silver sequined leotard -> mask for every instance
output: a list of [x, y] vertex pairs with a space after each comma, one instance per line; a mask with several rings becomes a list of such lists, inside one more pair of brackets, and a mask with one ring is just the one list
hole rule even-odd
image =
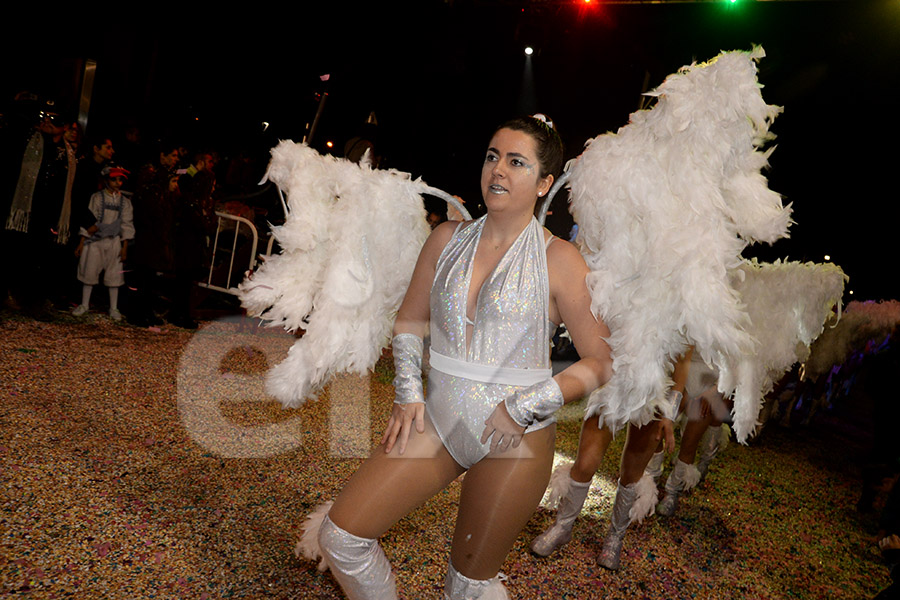
[[[426, 410], [445, 446], [456, 461], [467, 469], [488, 454], [490, 444], [481, 444], [480, 439], [486, 420], [497, 405], [517, 389], [551, 377], [550, 340], [557, 326], [549, 320], [549, 285], [543, 227], [533, 218], [482, 285], [477, 299], [470, 348], [466, 350], [467, 300], [473, 262], [484, 223], [483, 217], [473, 222], [460, 225], [438, 259], [430, 297], [430, 323], [431, 345]], [[526, 433], [552, 424], [556, 420], [552, 417], [529, 426]]]

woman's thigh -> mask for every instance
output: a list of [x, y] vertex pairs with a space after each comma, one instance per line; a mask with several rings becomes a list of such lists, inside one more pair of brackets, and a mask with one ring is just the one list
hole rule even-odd
[[490, 455], [473, 466], [464, 477], [451, 556], [454, 567], [465, 576], [475, 579], [488, 579], [496, 575], [521, 530], [532, 516], [546, 489], [552, 466], [556, 427], [554, 425], [525, 435], [519, 447], [498, 455]]
[[444, 447], [427, 415], [425, 433], [419, 434], [413, 428], [404, 455], [399, 455], [397, 444], [390, 453], [385, 453], [383, 444], [378, 446], [350, 479], [337, 498], [329, 513], [330, 519], [339, 527], [357, 536], [371, 539], [379, 537], [396, 522], [455, 480], [464, 470], [455, 461]]

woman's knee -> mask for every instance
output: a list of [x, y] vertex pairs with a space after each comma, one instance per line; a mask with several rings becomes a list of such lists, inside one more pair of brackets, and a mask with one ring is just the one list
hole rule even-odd
[[661, 425], [660, 421], [653, 421], [641, 427], [636, 427], [630, 424], [623, 453], [628, 454], [641, 454], [652, 453], [656, 448], [659, 441], [658, 437], [659, 429]]

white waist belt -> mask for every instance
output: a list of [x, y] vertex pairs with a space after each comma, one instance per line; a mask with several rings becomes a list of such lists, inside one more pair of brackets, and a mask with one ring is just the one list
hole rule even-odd
[[552, 369], [526, 369], [503, 367], [497, 367], [463, 361], [443, 355], [431, 349], [429, 361], [431, 368], [450, 375], [480, 382], [522, 386], [529, 386], [546, 380], [552, 377]]

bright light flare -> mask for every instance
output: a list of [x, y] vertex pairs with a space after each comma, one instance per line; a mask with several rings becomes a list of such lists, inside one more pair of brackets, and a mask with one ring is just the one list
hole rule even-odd
[[526, 56], [532, 56], [534, 51], [532, 47], [528, 46], [526, 48], [525, 46], [524, 52]]

